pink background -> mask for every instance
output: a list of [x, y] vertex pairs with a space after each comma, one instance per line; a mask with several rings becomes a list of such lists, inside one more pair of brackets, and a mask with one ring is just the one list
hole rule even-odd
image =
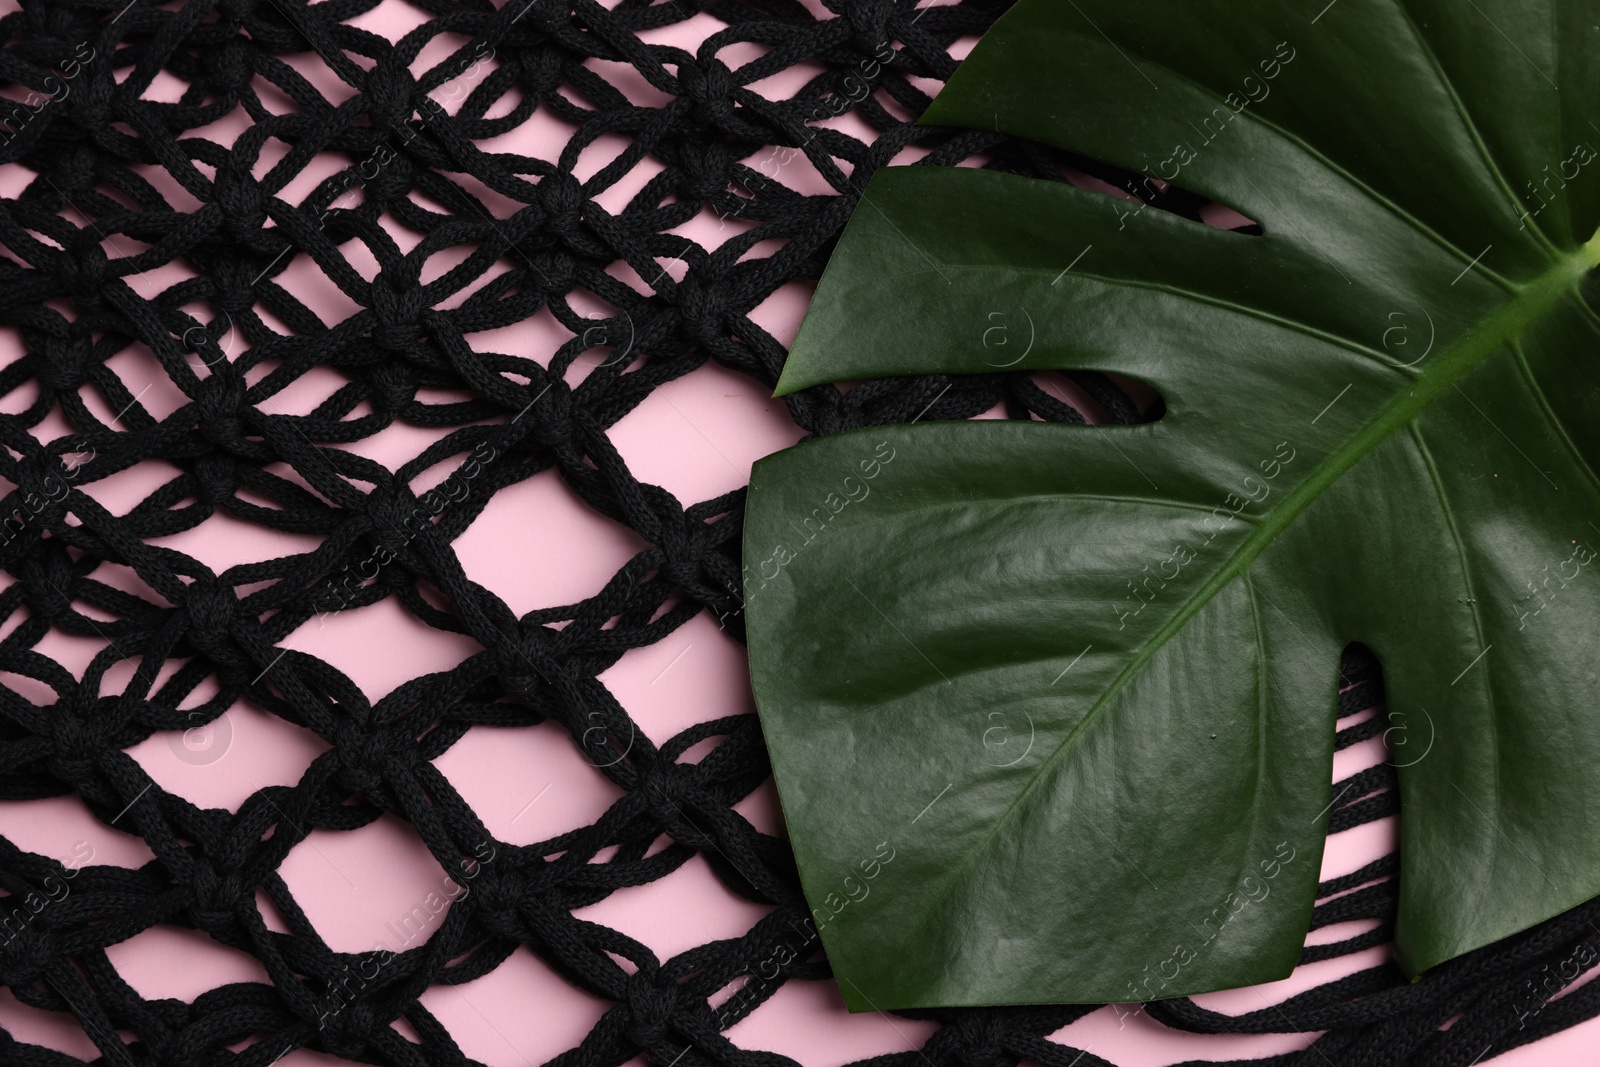
[[[609, 434], [637, 478], [663, 486], [688, 505], [747, 484], [753, 460], [798, 441], [801, 431], [756, 383], [711, 364], [656, 390]], [[583, 505], [551, 470], [500, 492], [455, 545], [467, 573], [521, 612], [593, 596], [645, 542]], [[292, 852], [281, 872], [321, 934], [336, 951], [403, 947], [395, 924], [445, 883], [444, 873], [406, 824], [387, 817], [357, 832], [316, 832]], [[525, 845], [591, 823], [620, 795], [553, 724], [530, 729], [474, 728], [436, 763], [499, 839]], [[490, 975], [465, 986], [434, 988], [422, 998], [470, 1056], [496, 1067], [539, 1064], [577, 1044], [609, 1005], [568, 984], [524, 948]], [[130, 752], [160, 785], [198, 805], [233, 809], [263, 785], [294, 783], [324, 746], [315, 736], [243, 702], [207, 730], [153, 737]], [[657, 744], [698, 721], [753, 710], [743, 650], [705, 613], [655, 645], [630, 652], [600, 678]], [[815, 1067], [920, 1047], [933, 1025], [879, 1014], [848, 1015], [832, 982], [790, 982], [727, 1035], [740, 1046], [780, 1052]], [[374, 701], [410, 678], [454, 665], [479, 649], [470, 639], [428, 629], [392, 600], [308, 622], [283, 643], [334, 663]], [[623, 930], [664, 959], [691, 947], [744, 933], [765, 910], [727, 892], [699, 857], [659, 882], [619, 891], [579, 916]], [[196, 932], [162, 926], [109, 949], [113, 963], [142, 996], [188, 999], [225, 982], [268, 980], [259, 963]], [[1055, 1035], [1125, 1067], [1278, 1053], [1305, 1046], [1307, 1036], [1207, 1037], [1167, 1030], [1144, 1018], [1102, 1008]], [[99, 824], [76, 797], [0, 804], [0, 832], [23, 848], [65, 860], [91, 846], [94, 862], [137, 866], [153, 858], [138, 836]], [[229, 566], [311, 549], [317, 539], [273, 533], [218, 514], [193, 531], [157, 540], [220, 571]], [[1216, 1011], [1247, 1012], [1386, 958], [1386, 948], [1304, 967], [1284, 982], [1196, 998]], [[97, 1054], [72, 1018], [28, 1009], [0, 990], [0, 1023], [16, 1036], [90, 1059]], [[109, 364], [157, 419], [187, 402], [144, 348], [134, 346]], [[1600, 1030], [1599, 1019], [1495, 1061], [1510, 1067], [1592, 1064]], [[1389, 821], [1339, 835], [1329, 845], [1322, 876], [1341, 875], [1394, 848], [1394, 826]], [[547, 359], [569, 333], [547, 316], [473, 339], [475, 345]], [[101, 505], [121, 515], [176, 469], [150, 462], [85, 488]], [[302, 256], [279, 280], [331, 323], [355, 308]], [[554, 159], [575, 128], [541, 112], [490, 147]], [[398, 425], [348, 448], [395, 470], [438, 437], [434, 432]], [[805, 311], [810, 286], [791, 283], [758, 308], [753, 318], [786, 344]], [[306, 412], [344, 382], [335, 371], [319, 370], [267, 403], [269, 412]], [[353, 23], [393, 40], [428, 19], [401, 0], [388, 0]], [[763, 154], [746, 161], [802, 192], [830, 191], [804, 159]], [[51, 634], [38, 649], [79, 675], [104, 641]], [[711, 249], [750, 224], [706, 213], [676, 231]], [[723, 24], [701, 15], [644, 38], [691, 49]], [[782, 833], [770, 781], [737, 808], [764, 832]], [[616, 212], [662, 166], [649, 159], [596, 198]], [[665, 100], [624, 65], [590, 62], [640, 104]], [[288, 61], [334, 100], [351, 92], [309, 53]], [[310, 166], [282, 196], [295, 201], [348, 161], [326, 157]], [[1336, 757], [1336, 779], [1389, 756], [1376, 740]], [[593, 175], [627, 144], [608, 136], [584, 151], [577, 177]], [[795, 68], [754, 88], [773, 99], [788, 96], [820, 67]], [[154, 295], [186, 276], [174, 265], [131, 280], [140, 295]], [[478, 68], [433, 94], [451, 112], [485, 71]], [[95, 576], [157, 600], [129, 570], [106, 565]], [[0, 172], [0, 195], [16, 196], [34, 174], [16, 164]], [[200, 134], [226, 144], [249, 123], [241, 111]], [[36, 702], [52, 699], [46, 686], [8, 672], [0, 680]], [[460, 40], [435, 39], [412, 67], [419, 73], [438, 63]], [[185, 85], [163, 73], [145, 96], [175, 100]], [[302, 1049], [282, 1059], [284, 1067], [344, 1062]], [[195, 203], [155, 167], [146, 170], [181, 208]], [[719, 54], [732, 67], [761, 54], [756, 46], [736, 45]], [[22, 355], [15, 331], [0, 332], [0, 364]], [[344, 252], [369, 278], [375, 264], [359, 243], [349, 242]], [[1315, 942], [1342, 941], [1365, 926], [1349, 924], [1317, 932]], [[20, 412], [34, 399], [31, 388], [0, 400], [0, 411]], [[846, 115], [825, 123], [868, 138], [867, 126]], [[413, 483], [419, 493], [450, 474], [444, 463]], [[607, 354], [600, 348], [568, 374], [575, 383]], [[70, 430], [56, 412], [38, 434], [45, 440]], [[141, 250], [121, 237], [105, 244], [114, 259]], [[118, 414], [86, 387], [84, 400], [107, 420]], [[426, 281], [466, 256], [459, 248], [433, 264]], [[287, 150], [275, 141], [263, 152], [260, 175]], [[404, 249], [420, 238], [391, 221], [387, 227]], [[125, 662], [107, 680], [113, 693], [132, 672]], [[643, 291], [643, 281], [624, 266], [614, 274]], [[221, 344], [235, 358], [243, 341], [231, 333]], [[681, 278], [683, 264], [662, 258], [662, 268]], [[268, 925], [284, 930], [263, 896]]]

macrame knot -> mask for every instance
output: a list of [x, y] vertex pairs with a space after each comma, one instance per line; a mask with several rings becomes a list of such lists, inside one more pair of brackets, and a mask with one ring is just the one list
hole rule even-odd
[[728, 192], [729, 186], [735, 183], [732, 166], [741, 158], [728, 144], [713, 141], [692, 151], [682, 146], [676, 152], [663, 148], [663, 155], [685, 173], [682, 196], [688, 199], [714, 203]]
[[368, 199], [383, 202], [393, 202], [405, 199], [414, 185], [416, 172], [412, 159], [403, 152], [396, 151], [377, 170], [376, 174], [365, 182], [365, 192]]
[[385, 489], [376, 490], [369, 496], [366, 509], [368, 518], [372, 526], [372, 536], [392, 555], [397, 555], [426, 522], [426, 509], [421, 508], [416, 497], [402, 484]]
[[[520, 283], [525, 289], [549, 298], [563, 298], [577, 283], [577, 268], [572, 255], [560, 249], [546, 247], [548, 236], [542, 229], [534, 231], [533, 235], [519, 242], [517, 246], [532, 270], [522, 272]], [[528, 207], [524, 211], [543, 211], [543, 207]]]
[[[195, 578], [186, 589], [182, 607], [188, 618], [188, 641], [195, 649], [223, 667], [236, 671], [246, 670], [250, 666], [243, 652], [236, 643], [233, 628], [237, 616], [238, 600], [232, 588], [207, 578]], [[258, 672], [254, 669], [249, 669], [252, 676]]]
[[58, 261], [62, 283], [82, 312], [97, 311], [103, 307], [105, 289], [110, 272], [108, 258], [100, 245], [86, 230], [81, 241], [75, 242], [70, 253], [63, 253]]
[[27, 586], [27, 602], [30, 609], [37, 616], [54, 623], [73, 609], [69, 591], [77, 581], [71, 567], [71, 562], [62, 552], [47, 553], [37, 567], [30, 566], [22, 574]]
[[[508, 49], [502, 54], [518, 67], [518, 82], [526, 92], [535, 97], [544, 97], [560, 88], [565, 82], [564, 60], [561, 51], [556, 47]], [[538, 9], [543, 5], [535, 4], [532, 13], [518, 24], [519, 30], [538, 15]]]
[[339, 783], [351, 791], [382, 799], [387, 797], [386, 780], [391, 775], [402, 773], [415, 754], [415, 741], [388, 727], [365, 728], [348, 723], [340, 732], [337, 745], [332, 753], [337, 762], [336, 777]]
[[468, 869], [451, 876], [465, 888], [481, 911], [514, 912], [520, 907], [523, 888], [517, 876], [507, 873], [505, 865], [495, 866], [493, 861], [481, 862], [475, 860], [467, 864]]
[[558, 33], [567, 28], [571, 5], [553, 0], [520, 0], [516, 5], [500, 7], [500, 24], [485, 36], [505, 41], [504, 54], [508, 57], [528, 51], [550, 52], [560, 54], [556, 47], [548, 47], [550, 34]]
[[[113, 95], [121, 87], [113, 78], [91, 78], [78, 79], [66, 103], [73, 115], [75, 128], [83, 133], [73, 138], [79, 154], [94, 158], [96, 139], [89, 131], [104, 130], [115, 118], [110, 112]], [[83, 41], [90, 38], [78, 36], [64, 39]]]
[[231, 631], [237, 612], [238, 600], [231, 586], [204, 578], [197, 578], [188, 585], [185, 595], [184, 607], [187, 612], [191, 628], [191, 640], [206, 640], [201, 635], [225, 635]]
[[[200, 57], [207, 82], [216, 87], [242, 88], [254, 74], [250, 66], [251, 50], [245, 41], [235, 38], [226, 42], [219, 48], [201, 50]], [[219, 24], [238, 26], [256, 10], [254, 0], [223, 0], [217, 6]]]
[[200, 497], [214, 507], [219, 507], [232, 500], [237, 484], [238, 477], [233, 457], [225, 453], [213, 452], [194, 459], [193, 475], [200, 488]]
[[229, 452], [240, 453], [247, 447], [244, 437], [246, 427], [240, 415], [246, 404], [246, 392], [244, 382], [231, 373], [212, 374], [201, 382], [195, 396], [195, 413], [200, 434], [214, 445]]
[[105, 720], [95, 716], [92, 708], [78, 708], [58, 705], [51, 732], [54, 757], [50, 762], [52, 769], [62, 777], [75, 782], [83, 782], [92, 778], [100, 755], [110, 748]]
[[202, 863], [195, 868], [190, 880], [191, 902], [188, 910], [196, 925], [207, 931], [219, 931], [237, 922], [236, 909], [247, 890], [236, 873], [221, 877], [208, 865]]
[[531, 939], [534, 935], [528, 925], [515, 909], [489, 908], [480, 908], [475, 915], [475, 920], [482, 930], [492, 936], [512, 941]]
[[417, 376], [411, 365], [398, 361], [385, 361], [372, 368], [368, 375], [368, 381], [377, 395], [370, 398], [374, 408], [380, 411], [396, 412], [411, 402], [418, 386]]
[[700, 65], [685, 63], [679, 68], [678, 81], [685, 97], [693, 102], [695, 118], [702, 124], [714, 126], [724, 125], [733, 118], [733, 97], [738, 85], [727, 66], [715, 58], [708, 58]]
[[[62, 8], [52, 8], [30, 13], [30, 22], [40, 31], [59, 42], [91, 40], [95, 35], [95, 31], [99, 28], [93, 20], [84, 17], [79, 12]], [[50, 66], [60, 66], [72, 56], [72, 49], [58, 44], [51, 52]]]
[[990, 1012], [964, 1011], [935, 1034], [924, 1050], [934, 1062], [959, 1067], [1017, 1067], [1020, 1057], [1007, 1051], [1005, 1045], [1008, 1035], [1006, 1022]]
[[488, 932], [500, 937], [518, 939], [527, 932], [521, 909], [525, 888], [516, 874], [488, 864], [481, 864], [471, 878], [461, 875], [476, 910], [476, 921]]
[[318, 1042], [328, 1054], [354, 1060], [364, 1060], [371, 1036], [381, 1024], [376, 1014], [366, 1002], [358, 998], [347, 1000], [342, 986], [337, 986], [322, 1006], [317, 1022]]
[[87, 378], [90, 365], [90, 340], [86, 333], [65, 343], [51, 346], [37, 364], [37, 378], [44, 387], [56, 392], [72, 392], [77, 390]]
[[44, 512], [64, 499], [68, 491], [68, 476], [59, 462], [47, 457], [36, 459], [26, 458], [19, 462], [14, 472], [17, 488], [25, 506], [34, 512]]
[[539, 204], [546, 214], [545, 226], [547, 231], [561, 237], [570, 244], [583, 220], [583, 213], [587, 203], [582, 187], [574, 176], [564, 171], [556, 171], [541, 178], [537, 186]]
[[39, 927], [33, 911], [25, 903], [26, 895], [0, 899], [0, 985], [19, 988], [31, 985], [39, 978], [47, 966], [59, 957], [60, 950], [50, 932]]
[[844, 13], [852, 32], [851, 39], [856, 48], [869, 56], [877, 57], [880, 63], [891, 47], [888, 23], [895, 13], [894, 4], [888, 0], [852, 0], [844, 6]]
[[386, 275], [379, 275], [371, 284], [369, 292], [372, 312], [378, 323], [371, 330], [372, 341], [381, 348], [402, 353], [410, 351], [421, 339], [423, 335], [419, 322], [425, 311], [422, 289], [416, 285], [398, 286], [397, 281]]
[[658, 547], [665, 558], [660, 571], [679, 587], [698, 591], [706, 588], [704, 568], [701, 559], [705, 549], [707, 528], [703, 522], [689, 518], [680, 510], [675, 514], [664, 515], [659, 523]]
[[507, 638], [495, 648], [500, 678], [513, 693], [527, 695], [539, 690], [552, 680], [560, 666], [551, 649], [551, 637], [542, 626], [528, 627], [519, 625], [516, 634]]
[[401, 61], [395, 60], [388, 62], [381, 62], [367, 75], [364, 97], [371, 124], [375, 129], [391, 131], [406, 124], [416, 112], [417, 83], [409, 70]]
[[668, 1035], [668, 1028], [678, 1004], [678, 985], [655, 970], [642, 969], [629, 977], [625, 996], [629, 1014], [627, 1033], [630, 1040], [646, 1050], [659, 1046]]
[[216, 206], [221, 215], [226, 233], [245, 247], [263, 251], [264, 227], [267, 220], [266, 197], [252, 175], [236, 166], [230, 165], [219, 169], [213, 188]]
[[692, 274], [673, 287], [673, 299], [678, 312], [680, 330], [691, 340], [708, 347], [715, 347], [726, 337], [722, 323], [726, 308], [726, 295]]
[[553, 447], [571, 443], [576, 431], [571, 417], [572, 403], [568, 387], [559, 379], [551, 379], [549, 390], [534, 403], [533, 410], [528, 414], [531, 421], [529, 436], [542, 446]]
[[670, 831], [676, 839], [703, 837], [704, 833], [686, 822], [685, 807], [693, 784], [679, 764], [661, 758], [646, 765], [638, 789], [649, 813], [661, 826], [675, 828]]

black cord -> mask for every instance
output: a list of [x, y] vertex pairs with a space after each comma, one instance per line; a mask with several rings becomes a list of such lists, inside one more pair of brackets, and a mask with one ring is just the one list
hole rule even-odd
[[[688, 506], [630, 473], [606, 431], [659, 387], [714, 361], [770, 389], [786, 354], [750, 313], [786, 282], [816, 279], [867, 178], [911, 144], [934, 166], [966, 161], [1043, 178], [1089, 172], [1189, 218], [1204, 204], [1097, 163], [987, 133], [913, 127], [958, 38], [981, 33], [1007, 5], [989, 0], [918, 9], [906, 0], [833, 0], [820, 20], [795, 0], [562, 0], [412, 0], [429, 18], [394, 45], [352, 25], [377, 0], [31, 0], [0, 20], [0, 82], [23, 101], [0, 115], [0, 161], [23, 166], [21, 191], [0, 201], [0, 322], [19, 336], [27, 355], [0, 370], [0, 475], [18, 487], [1, 502], [0, 669], [54, 691], [0, 684], [0, 800], [76, 795], [100, 822], [140, 836], [156, 858], [138, 869], [95, 863], [78, 870], [0, 842], [0, 982], [26, 1006], [74, 1015], [109, 1065], [264, 1065], [301, 1046], [359, 1062], [457, 1067], [473, 1063], [418, 998], [428, 987], [477, 979], [521, 947], [611, 1006], [561, 1067], [615, 1067], [643, 1051], [657, 1064], [776, 1067], [788, 1058], [737, 1047], [721, 1035], [789, 981], [831, 981], [818, 944], [800, 933], [805, 908], [787, 843], [758, 832], [733, 808], [770, 774], [759, 728], [748, 714], [702, 723], [655, 747], [596, 676], [704, 611], [742, 640], [739, 546], [743, 491]], [[1466, 1065], [1600, 1013], [1600, 984], [1549, 1002], [1600, 949], [1592, 903], [1409, 984], [1391, 966], [1363, 972], [1235, 1019], [1177, 999], [1130, 1010], [1195, 1033], [1327, 1032], [1309, 1049], [1268, 1063]], [[404, 821], [469, 889], [428, 936], [395, 952], [335, 953], [320, 939], [277, 870], [311, 831], [351, 832], [386, 814]], [[593, 598], [519, 615], [465, 573], [451, 545], [498, 491], [552, 469], [586, 503], [648, 544]], [[475, 725], [529, 727], [551, 719], [622, 795], [596, 823], [526, 847], [496, 840], [432, 762]], [[147, 738], [213, 724], [240, 699], [318, 735], [329, 747], [294, 785], [260, 789], [235, 812], [199, 808], [155, 783], [126, 751]], [[1009, 417], [1083, 421], [1041, 378], [1014, 373], [807, 389], [787, 405], [810, 435], [925, 418], [963, 418], [1002, 404]], [[332, 664], [281, 646], [308, 620], [392, 598], [431, 628], [472, 637], [484, 650], [371, 704]], [[748, 933], [662, 960], [621, 932], [573, 917], [574, 910], [670, 873], [699, 853], [731, 891], [772, 908]], [[1046, 1038], [1089, 1006], [906, 1013], [940, 1023], [925, 1047], [862, 1062], [902, 1067], [1104, 1063]], [[271, 981], [231, 984], [186, 1002], [144, 999], [117, 974], [105, 949], [159, 924], [190, 928], [260, 961]], [[319, 547], [221, 572], [157, 542], [217, 515], [316, 539]], [[1393, 857], [1326, 886], [1314, 925], [1364, 920], [1370, 931], [1304, 954], [1319, 960], [1384, 942], [1396, 902]], [[1392, 768], [1336, 786], [1336, 830], [1395, 810]], [[179, 473], [121, 516], [96, 504], [85, 488], [156, 461]], [[423, 454], [394, 473], [345, 449], [399, 423], [439, 435]], [[487, 351], [476, 335], [548, 315], [572, 335], [555, 353]], [[355, 309], [327, 322], [280, 280], [292, 263], [312, 263]], [[577, 129], [557, 159], [523, 156], [504, 147], [540, 111]], [[344, 383], [307, 415], [272, 414], [277, 394], [324, 368]], [[692, 54], [647, 38], [704, 10], [728, 25]], [[101, 643], [81, 678], [34, 650], [52, 631]], [[1377, 665], [1353, 650], [1343, 708], [1353, 714], [1382, 703]], [[1071, 375], [1113, 422], [1147, 418], [1112, 378]], [[666, 167], [616, 213], [595, 201], [648, 154]], [[0, 1031], [0, 1064], [55, 1067], [83, 1062]], [[767, 101], [749, 85], [805, 63], [825, 69], [789, 101]], [[734, 227], [714, 251], [670, 232], [706, 209]], [[819, 197], [791, 188], [782, 167], [802, 154], [835, 190]], [[586, 180], [575, 177], [579, 156], [613, 134], [630, 146]], [[877, 131], [869, 142], [816, 124], [848, 110]], [[445, 460], [459, 465], [441, 487], [416, 496], [410, 479]], [[1382, 710], [1344, 722], [1341, 747], [1382, 730]], [[339, 164], [305, 196], [286, 191], [313, 161]], [[416, 76], [413, 58], [436, 38], [454, 42], [446, 58]], [[429, 256], [458, 247], [472, 254], [442, 277], [424, 269]], [[322, 64], [345, 88], [327, 97], [298, 70]], [[250, 124], [226, 147], [206, 127], [242, 113]], [[735, 70], [721, 58], [731, 44], [759, 45], [765, 55]], [[74, 432], [45, 445], [36, 436], [57, 409]], [[649, 284], [646, 296], [607, 273], [624, 262]], [[104, 677], [123, 659], [137, 669], [119, 692]], [[404, 253], [379, 220], [423, 236]], [[288, 932], [266, 927], [257, 894], [269, 897]], [[599, 364], [574, 388], [563, 377], [578, 358]], [[678, 758], [707, 739], [715, 746], [695, 764]], [[680, 282], [660, 267], [670, 256], [688, 268]]]

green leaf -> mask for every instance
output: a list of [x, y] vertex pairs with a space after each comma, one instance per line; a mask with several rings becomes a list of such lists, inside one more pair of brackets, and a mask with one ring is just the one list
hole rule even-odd
[[1391, 708], [1404, 718], [1398, 959], [1413, 974], [1531, 926], [1600, 893], [1600, 573], [1600, 323], [1585, 294], [1600, 253], [1600, 27], [1592, 3], [1513, 0], [1204, 0], [1149, 9], [1117, 0], [1025, 0], [983, 39], [924, 120], [1026, 136], [1175, 182], [1258, 220], [1261, 237], [1214, 229], [1096, 192], [977, 169], [905, 168], [875, 175], [816, 294], [778, 392], [860, 377], [1056, 368], [1117, 372], [1151, 384], [1167, 402], [1160, 422], [1117, 427], [983, 421], [895, 426], [818, 439], [761, 461], [752, 478], [744, 543], [753, 684], [808, 902], [851, 1008], [1144, 1000], [1273, 980], [1292, 970], [1310, 919], [1327, 819], [1340, 651], [1360, 640], [1383, 659]]

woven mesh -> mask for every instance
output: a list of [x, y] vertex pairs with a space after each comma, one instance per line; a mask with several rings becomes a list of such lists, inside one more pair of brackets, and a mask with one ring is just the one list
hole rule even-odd
[[[932, 166], [967, 162], [1045, 178], [1092, 175], [1195, 219], [1205, 204], [1177, 189], [1157, 193], [1111, 168], [991, 134], [911, 126], [955, 65], [951, 47], [985, 29], [1006, 5], [976, 0], [922, 10], [887, 0], [833, 0], [821, 17], [792, 0], [577, 3], [414, 0], [426, 17], [394, 44], [355, 25], [377, 1], [39, 0], [0, 20], [0, 75], [14, 98], [1, 151], [13, 177], [0, 204], [0, 318], [26, 353], [1, 370], [4, 500], [0, 800], [77, 796], [99, 822], [139, 834], [155, 857], [139, 869], [97, 863], [75, 871], [0, 838], [0, 980], [23, 1005], [73, 1016], [109, 1065], [266, 1064], [300, 1047], [363, 1063], [473, 1064], [419, 996], [489, 974], [522, 947], [608, 1006], [580, 1044], [551, 1063], [774, 1067], [786, 1057], [739, 1048], [722, 1035], [788, 983], [831, 981], [820, 946], [795, 935], [806, 911], [789, 848], [733, 810], [770, 776], [754, 716], [718, 717], [655, 746], [597, 675], [705, 612], [739, 638], [742, 491], [688, 504], [632, 475], [607, 433], [659, 387], [716, 363], [770, 390], [786, 352], [750, 313], [785, 283], [815, 279], [870, 173], [912, 147]], [[1600, 950], [1593, 904], [1408, 983], [1387, 964], [1236, 1018], [1175, 999], [1141, 1009], [1166, 1026], [1202, 1033], [1327, 1032], [1279, 1064], [1468, 1064], [1600, 1013], [1596, 984], [1550, 1001]], [[394, 954], [331, 951], [279, 870], [311, 832], [351, 833], [385, 816], [404, 821], [444, 870], [472, 887], [424, 942]], [[646, 545], [594, 597], [521, 615], [466, 573], [452, 545], [496, 493], [552, 469], [588, 509], [636, 532]], [[621, 796], [595, 823], [528, 846], [496, 840], [434, 762], [476, 725], [531, 729], [551, 721]], [[156, 784], [127, 750], [152, 737], [204, 726], [245, 701], [327, 744], [295, 784], [261, 788], [234, 811], [200, 808]], [[1084, 415], [1025, 374], [814, 388], [785, 401], [806, 434], [1003, 409], [1007, 417], [1081, 421]], [[393, 599], [419, 623], [481, 649], [372, 703], [336, 667], [283, 642], [307, 622]], [[748, 932], [661, 960], [637, 940], [573, 912], [674, 871], [697, 855], [732, 892], [769, 909]], [[1072, 1006], [905, 1013], [938, 1024], [922, 1047], [869, 1062], [910, 1066], [1106, 1063], [1050, 1036], [1093, 1008]], [[159, 925], [191, 929], [258, 959], [271, 981], [230, 984], [189, 1002], [144, 999], [118, 974], [105, 949]], [[1304, 953], [1315, 961], [1385, 944], [1396, 903], [1393, 856], [1323, 885], [1313, 927], [1365, 920], [1369, 931]], [[198, 560], [156, 542], [221, 514], [315, 547], [214, 572]], [[1341, 748], [1385, 729], [1377, 665], [1357, 650], [1346, 655]], [[1378, 766], [1335, 785], [1334, 833], [1395, 812], [1393, 767]], [[396, 425], [429, 431], [433, 443], [396, 471], [361, 456], [355, 446]], [[122, 472], [155, 467], [177, 473], [118, 516], [90, 494]], [[354, 307], [330, 322], [282, 280], [290, 264], [312, 264]], [[558, 159], [517, 155], [511, 134], [552, 116], [576, 128]], [[1107, 377], [1070, 375], [1103, 419], [1151, 418]], [[803, 154], [832, 192], [804, 194], [755, 162], [775, 149]], [[182, 399], [158, 415], [116, 357], [137, 349]], [[540, 351], [495, 352], [472, 336], [534, 323], [561, 336]], [[694, 54], [647, 38], [703, 12], [725, 24]], [[343, 382], [311, 411], [288, 413], [279, 398], [315, 368]], [[53, 633], [97, 642], [81, 678], [36, 650]], [[2, 1034], [0, 1064], [58, 1067], [83, 1060]], [[712, 251], [672, 231], [708, 211], [734, 223], [734, 235]], [[649, 157], [663, 168], [616, 212], [596, 200]], [[792, 98], [768, 100], [749, 85], [796, 68], [817, 71]], [[605, 136], [625, 143], [614, 160], [580, 181], [578, 157]], [[70, 899], [18, 920], [18, 908], [71, 876]], [[435, 491], [412, 492], [417, 474], [446, 462], [454, 471]], [[847, 113], [877, 132], [863, 140], [827, 125]], [[318, 64], [347, 89], [327, 94], [303, 73]], [[753, 45], [762, 56], [731, 70], [721, 51]], [[444, 41], [447, 55], [418, 71], [417, 56]], [[384, 223], [423, 235], [403, 250]], [[580, 358], [595, 364], [575, 387], [566, 374]]]

